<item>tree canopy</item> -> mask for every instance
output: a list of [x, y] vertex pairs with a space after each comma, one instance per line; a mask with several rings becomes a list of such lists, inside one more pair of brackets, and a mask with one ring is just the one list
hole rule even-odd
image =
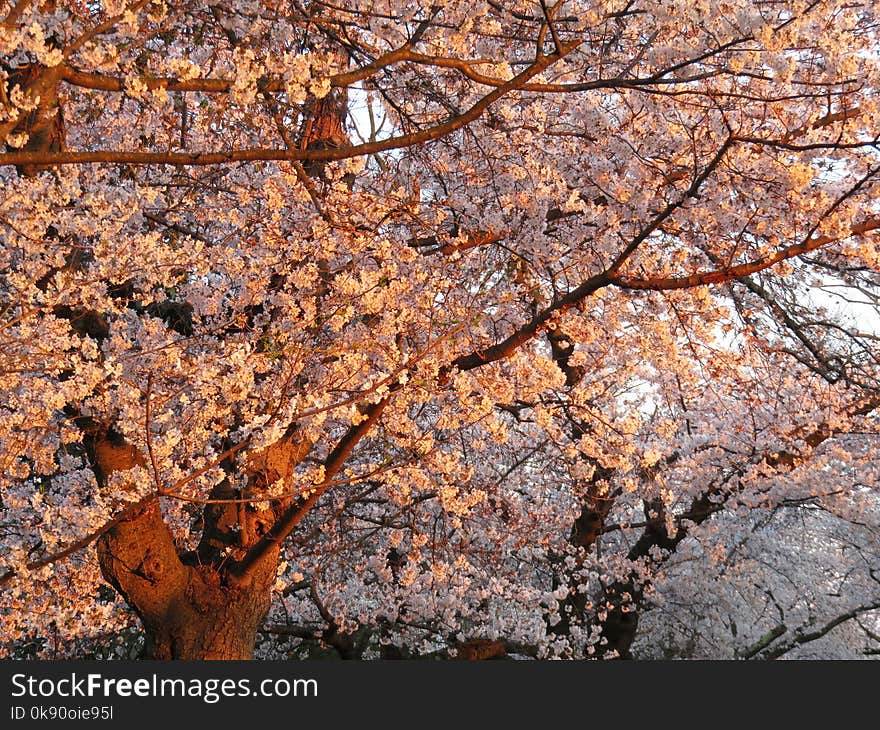
[[298, 657], [329, 651], [343, 657], [704, 657], [859, 656], [880, 651], [880, 577], [877, 410], [880, 405], [880, 209], [876, 197], [880, 160], [880, 18], [870, 0], [641, 0], [416, 2], [7, 0], [0, 7], [0, 504], [0, 652], [7, 656]]

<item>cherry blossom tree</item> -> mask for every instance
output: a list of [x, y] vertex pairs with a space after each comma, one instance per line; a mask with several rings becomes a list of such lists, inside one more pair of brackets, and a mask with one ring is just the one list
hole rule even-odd
[[790, 0], [378, 2], [8, 0], [0, 6], [0, 264], [0, 647], [9, 656], [142, 655], [153, 658], [247, 658], [253, 656], [415, 657], [846, 656], [878, 653], [880, 612], [878, 453], [880, 260], [876, 187], [880, 165], [880, 20], [872, 2]]

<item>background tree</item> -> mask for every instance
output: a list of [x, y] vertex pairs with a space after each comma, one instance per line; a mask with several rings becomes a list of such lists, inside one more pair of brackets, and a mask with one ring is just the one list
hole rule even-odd
[[343, 657], [446, 655], [486, 658], [512, 652], [538, 656], [796, 656], [815, 647], [838, 656], [877, 649], [880, 562], [877, 547], [878, 265], [878, 25], [873, 3], [696, 1], [365, 3], [20, 2], [3, 9], [0, 238], [0, 428], [3, 643], [8, 654], [80, 655], [113, 636], [132, 652], [132, 613], [138, 617], [149, 658], [224, 658], [332, 651]]

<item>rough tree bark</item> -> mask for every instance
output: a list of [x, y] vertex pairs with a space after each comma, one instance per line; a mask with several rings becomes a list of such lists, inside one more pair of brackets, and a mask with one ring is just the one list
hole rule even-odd
[[[158, 494], [99, 538], [96, 550], [103, 575], [141, 619], [146, 635], [146, 656], [153, 659], [252, 659], [257, 632], [268, 610], [280, 552], [280, 543], [271, 547], [244, 573], [236, 569], [240, 561], [290, 504], [291, 500], [276, 501], [270, 509], [257, 509], [250, 504], [232, 501], [241, 497], [224, 481], [212, 492], [212, 499], [231, 501], [207, 504], [203, 511], [204, 529], [196, 551], [180, 552], [162, 516]], [[254, 490], [290, 474], [312, 446], [291, 430], [277, 443], [248, 460], [242, 468]], [[87, 432], [87, 447], [96, 474], [103, 480], [146, 463], [141, 453], [110, 430], [83, 425]]]

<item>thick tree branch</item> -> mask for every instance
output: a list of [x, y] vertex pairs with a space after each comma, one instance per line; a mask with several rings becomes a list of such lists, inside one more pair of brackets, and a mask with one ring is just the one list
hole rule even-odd
[[719, 164], [734, 141], [729, 137], [720, 147], [713, 158], [679, 199], [667, 205], [648, 222], [617, 256], [607, 269], [591, 277], [562, 297], [558, 298], [524, 325], [500, 342], [455, 359], [447, 370], [441, 373], [441, 379], [448, 379], [450, 370], [468, 371], [508, 357], [517, 349], [535, 337], [556, 314], [565, 311], [613, 282], [620, 286], [620, 279], [615, 277], [616, 273], [641, 244], [666, 220], [689, 199], [693, 197]]
[[378, 420], [391, 398], [390, 393], [380, 401], [365, 408], [362, 414], [363, 420], [352, 426], [326, 458], [324, 465], [324, 481], [312, 488], [305, 498], [294, 502], [276, 521], [269, 529], [238, 563], [230, 569], [230, 573], [238, 580], [243, 580], [265, 556], [278, 547], [308, 512], [332, 485], [332, 479], [342, 467], [357, 444], [367, 435]]
[[[651, 278], [613, 277], [608, 284], [624, 289], [631, 289], [661, 291], [684, 289], [730, 282], [767, 269], [779, 263], [818, 249], [844, 238], [833, 236], [817, 236], [797, 244], [786, 247], [770, 256], [722, 269], [697, 273], [680, 277], [657, 277]], [[880, 228], [880, 217], [875, 217], [853, 226], [846, 237], [865, 234]]]
[[[148, 495], [140, 500], [127, 506], [114, 517], [94, 532], [75, 541], [62, 550], [45, 558], [30, 562], [25, 565], [25, 571], [34, 571], [65, 559], [87, 547], [121, 522], [127, 519], [145, 507], [151, 501], [155, 499], [155, 495]], [[0, 576], [0, 587], [17, 577], [18, 571], [12, 569]]]
[[524, 71], [505, 84], [483, 97], [464, 113], [425, 130], [349, 147], [305, 150], [251, 148], [213, 152], [151, 152], [106, 150], [90, 151], [68, 151], [60, 153], [42, 152], [11, 152], [0, 155], [0, 165], [56, 165], [102, 163], [198, 166], [224, 164], [232, 162], [273, 161], [334, 161], [391, 150], [406, 148], [439, 139], [475, 121], [495, 102], [543, 71], [576, 48], [580, 41], [565, 46], [563, 55], [556, 54], [540, 57]]

